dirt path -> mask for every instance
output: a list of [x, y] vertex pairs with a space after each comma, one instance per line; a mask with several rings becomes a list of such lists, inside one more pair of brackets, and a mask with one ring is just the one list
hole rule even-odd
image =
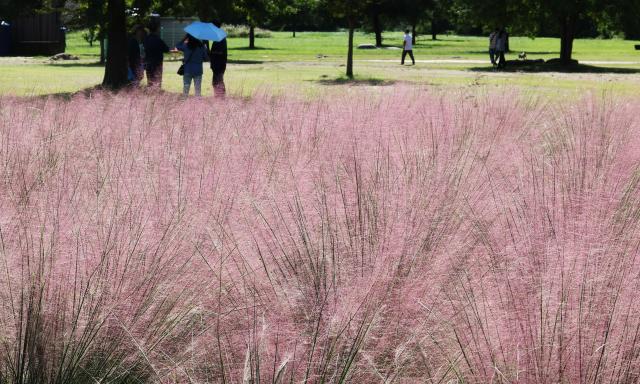
[[[433, 64], [487, 64], [490, 62], [486, 60], [458, 59], [434, 59], [430, 60], [416, 60], [416, 63]], [[632, 66], [640, 65], [640, 61], [580, 61], [581, 64], [590, 65], [609, 65]], [[384, 59], [373, 59], [369, 60], [357, 60], [355, 61], [367, 62], [390, 63], [397, 62], [400, 60]]]

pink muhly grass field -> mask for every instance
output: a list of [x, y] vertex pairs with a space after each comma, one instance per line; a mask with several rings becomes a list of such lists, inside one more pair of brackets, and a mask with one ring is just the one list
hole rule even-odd
[[69, 100], [0, 98], [0, 383], [303, 383], [634, 383], [640, 380], [640, 134], [637, 101], [591, 98], [558, 106], [521, 95], [438, 95], [432, 90], [397, 86], [371, 94], [356, 90], [332, 95], [323, 100], [303, 101], [294, 97], [257, 96], [250, 100], [182, 100], [172, 96], [97, 95]]

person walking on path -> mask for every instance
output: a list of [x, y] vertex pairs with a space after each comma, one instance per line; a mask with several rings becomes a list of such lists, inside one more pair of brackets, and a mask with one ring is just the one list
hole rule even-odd
[[[226, 93], [226, 88], [224, 80], [228, 58], [227, 40], [226, 38], [218, 42], [212, 42], [209, 56], [210, 60], [210, 66], [213, 73], [212, 85], [214, 90], [214, 95], [217, 97], [224, 97]], [[221, 29], [221, 23], [217, 20], [212, 23], [217, 27]]]
[[499, 29], [497, 28], [493, 31], [492, 31], [489, 37], [489, 54], [491, 63], [494, 67], [497, 66], [497, 53], [496, 49], [497, 45], [497, 41], [499, 33]]
[[184, 55], [183, 64], [183, 94], [188, 97], [192, 81], [194, 82], [195, 94], [197, 96], [201, 96], [201, 89], [203, 70], [203, 64], [207, 59], [207, 53], [203, 43], [199, 40], [188, 34], [175, 48], [182, 51]]
[[137, 25], [134, 29], [134, 34], [129, 42], [128, 52], [129, 74], [129, 78], [132, 85], [139, 87], [144, 76], [144, 64], [145, 52], [143, 42], [146, 36], [146, 31], [142, 25]]
[[502, 69], [506, 67], [506, 61], [505, 54], [509, 49], [509, 38], [508, 34], [504, 28], [501, 28], [498, 34], [496, 42], [496, 53], [498, 57], [498, 63], [497, 68]]
[[409, 55], [412, 61], [413, 65], [415, 65], [415, 59], [413, 53], [413, 38], [408, 29], [404, 33], [403, 50], [401, 64], [402, 65], [404, 65], [407, 54]]
[[162, 85], [163, 68], [164, 54], [169, 52], [169, 48], [166, 43], [162, 40], [158, 34], [159, 30], [159, 23], [155, 22], [149, 26], [150, 34], [145, 37], [143, 45], [145, 53], [145, 66], [147, 77], [148, 87], [160, 89]]

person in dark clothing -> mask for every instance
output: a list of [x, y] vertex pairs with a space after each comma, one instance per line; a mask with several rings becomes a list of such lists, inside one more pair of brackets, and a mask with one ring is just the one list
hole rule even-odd
[[128, 51], [129, 75], [129, 79], [134, 86], [139, 86], [144, 76], [144, 62], [145, 52], [143, 44], [146, 35], [146, 31], [143, 26], [139, 25], [134, 28], [134, 33], [129, 42]]
[[496, 51], [498, 58], [498, 63], [497, 68], [502, 69], [506, 67], [506, 62], [505, 53], [509, 51], [509, 36], [507, 32], [504, 28], [501, 28], [497, 36], [496, 47]]
[[150, 34], [146, 36], [143, 43], [145, 54], [145, 67], [147, 76], [147, 80], [149, 87], [157, 88], [161, 88], [162, 84], [163, 66], [164, 54], [170, 51], [166, 43], [162, 40], [158, 34], [159, 27], [159, 23], [153, 23], [149, 26]]
[[[210, 60], [210, 66], [213, 73], [213, 78], [212, 83], [214, 91], [214, 95], [218, 97], [224, 97], [226, 93], [226, 88], [224, 80], [224, 77], [226, 69], [228, 56], [227, 44], [227, 40], [226, 38], [218, 42], [212, 42], [209, 56]], [[221, 23], [217, 20], [212, 23], [219, 28], [221, 27]]]
[[497, 49], [497, 43], [499, 32], [500, 32], [499, 28], [496, 28], [489, 36], [489, 55], [491, 64], [495, 67], [498, 65], [498, 57], [496, 47]]

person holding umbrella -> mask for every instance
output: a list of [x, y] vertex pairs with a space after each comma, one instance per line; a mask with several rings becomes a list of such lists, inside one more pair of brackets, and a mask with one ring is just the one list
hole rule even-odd
[[183, 52], [184, 56], [182, 69], [183, 83], [183, 94], [187, 97], [189, 94], [192, 81], [193, 82], [196, 96], [201, 96], [201, 89], [203, 70], [203, 63], [207, 58], [207, 53], [202, 42], [188, 33], [183, 40], [175, 48]]
[[216, 21], [216, 24], [200, 22], [194, 22], [185, 28], [185, 32], [198, 39], [211, 41], [212, 43], [210, 54], [211, 68], [213, 72], [213, 80], [214, 94], [217, 96], [225, 96], [224, 74], [226, 69], [227, 57], [227, 51], [226, 32], [220, 28], [220, 23]]
[[[213, 73], [212, 85], [214, 90], [214, 95], [217, 97], [224, 97], [226, 93], [226, 87], [224, 81], [224, 76], [226, 69], [228, 57], [227, 40], [225, 36], [221, 41], [212, 43], [210, 53], [210, 66]], [[220, 29], [221, 24], [218, 20], [214, 20], [213, 24]]]

